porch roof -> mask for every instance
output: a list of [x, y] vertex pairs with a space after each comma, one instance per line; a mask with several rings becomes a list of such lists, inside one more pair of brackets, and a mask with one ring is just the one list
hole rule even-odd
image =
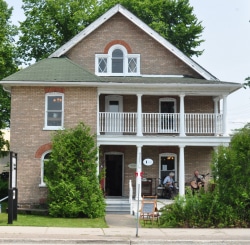
[[139, 90], [143, 88], [156, 90], [155, 92], [164, 90], [167, 88], [173, 91], [185, 92], [186, 91], [198, 91], [205, 90], [214, 91], [218, 89], [227, 93], [231, 93], [236, 90], [242, 87], [240, 84], [231, 82], [224, 82], [217, 80], [212, 80], [200, 79], [189, 77], [185, 77], [185, 75], [177, 76], [169, 76], [145, 75], [134, 77], [98, 77], [72, 61], [69, 59], [64, 57], [62, 58], [48, 58], [40, 61], [3, 79], [0, 83], [3, 85], [6, 90], [10, 90], [12, 86], [50, 86], [79, 87], [87, 86], [90, 87], [94, 87], [110, 91], [111, 90], [119, 90], [123, 89], [125, 93], [133, 87]]
[[99, 77], [94, 75], [85, 69], [81, 67], [67, 58], [63, 57], [64, 58], [50, 58], [44, 59], [5, 78], [1, 81], [19, 81], [19, 84], [22, 84], [22, 81], [28, 81], [36, 83], [39, 82], [48, 82], [46, 83], [55, 82], [98, 82], [100, 81]]

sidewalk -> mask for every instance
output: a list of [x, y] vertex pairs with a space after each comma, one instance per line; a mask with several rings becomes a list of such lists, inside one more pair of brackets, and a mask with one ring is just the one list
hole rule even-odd
[[19, 243], [26, 244], [104, 244], [150, 244], [154, 245], [161, 244], [217, 244], [250, 244], [250, 229], [179, 229], [157, 228], [136, 228], [136, 220], [134, 216], [126, 215], [107, 215], [106, 218], [110, 228], [75, 228], [41, 227], [0, 226], [0, 244], [7, 244]]

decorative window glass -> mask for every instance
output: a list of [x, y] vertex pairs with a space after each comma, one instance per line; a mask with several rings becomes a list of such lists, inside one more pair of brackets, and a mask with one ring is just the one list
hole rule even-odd
[[108, 54], [96, 54], [95, 61], [96, 71], [96, 75], [103, 76], [136, 76], [140, 75], [140, 55], [138, 54], [129, 54], [128, 55], [127, 50], [124, 46], [120, 45], [113, 45], [109, 50]]
[[63, 125], [64, 99], [64, 95], [61, 93], [48, 93], [47, 95], [46, 93], [45, 110], [45, 127], [43, 128], [53, 130], [62, 129]]
[[39, 187], [46, 187], [46, 184], [44, 180], [45, 172], [45, 164], [46, 166], [45, 162], [49, 160], [51, 152], [45, 152], [42, 157], [41, 160], [41, 175]]

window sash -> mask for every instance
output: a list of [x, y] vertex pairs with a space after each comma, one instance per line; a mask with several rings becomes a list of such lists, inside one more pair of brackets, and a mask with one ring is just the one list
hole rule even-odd
[[59, 93], [53, 93], [52, 94], [48, 94], [47, 93], [46, 98], [45, 120], [45, 129], [58, 129], [63, 127], [63, 114], [64, 102], [64, 98], [63, 94]]

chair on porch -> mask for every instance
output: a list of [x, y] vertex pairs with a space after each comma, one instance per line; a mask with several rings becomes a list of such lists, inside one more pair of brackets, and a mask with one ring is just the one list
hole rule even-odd
[[157, 207], [157, 196], [143, 196], [142, 203], [141, 201], [140, 219], [143, 220], [144, 226], [148, 222], [150, 222], [152, 226], [155, 221], [159, 224], [159, 215], [160, 217]]

